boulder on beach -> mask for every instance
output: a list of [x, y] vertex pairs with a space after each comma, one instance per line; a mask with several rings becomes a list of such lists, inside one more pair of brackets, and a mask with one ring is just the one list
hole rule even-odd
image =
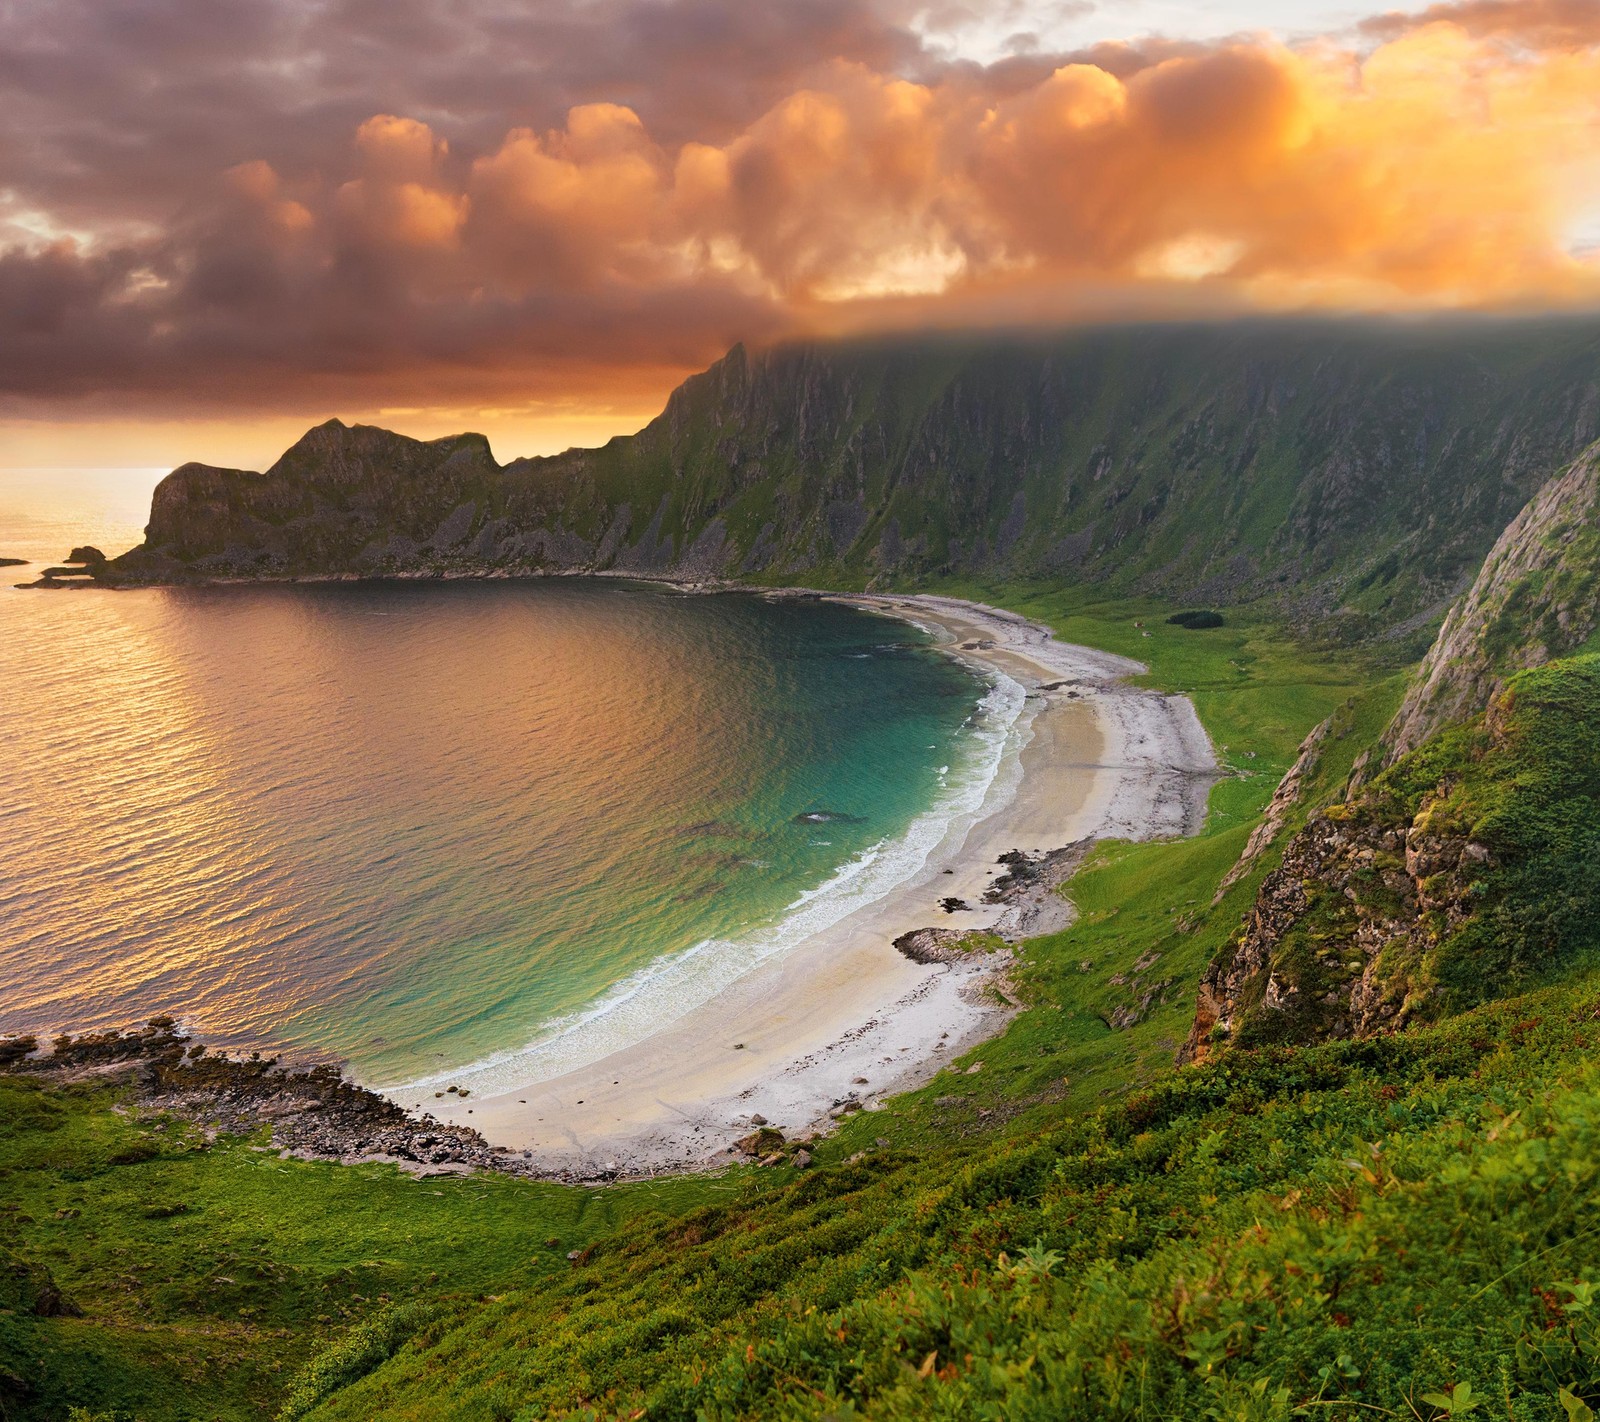
[[785, 1140], [782, 1132], [769, 1126], [763, 1126], [754, 1132], [735, 1141], [732, 1148], [744, 1155], [756, 1158], [768, 1155], [782, 1146]]

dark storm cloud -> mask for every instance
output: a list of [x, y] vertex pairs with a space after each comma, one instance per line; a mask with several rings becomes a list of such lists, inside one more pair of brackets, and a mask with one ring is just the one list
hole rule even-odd
[[[602, 340], [624, 361], [648, 350], [657, 362], [701, 364], [738, 335], [770, 332], [777, 319], [769, 304], [716, 279], [657, 278], [645, 289], [603, 281], [580, 300], [573, 289], [485, 291], [473, 271], [442, 282], [411, 254], [345, 229], [314, 244], [295, 241], [293, 194], [351, 177], [352, 134], [375, 113], [419, 118], [447, 145], [433, 181], [461, 183], [474, 158], [498, 148], [509, 130], [560, 128], [570, 107], [600, 100], [632, 107], [660, 144], [718, 140], [738, 131], [819, 67], [843, 55], [886, 72], [924, 63], [922, 45], [888, 9], [865, 0], [747, 3], [736, 0], [592, 0], [586, 3], [514, 3], [504, 0], [254, 0], [18, 0], [0, 7], [0, 245], [14, 248], [0, 260], [0, 388], [12, 392], [82, 391], [121, 384], [144, 391], [187, 380], [190, 392], [277, 399], [276, 387], [352, 376], [462, 361], [485, 370], [506, 359], [561, 362], [596, 358]], [[269, 167], [274, 195], [240, 194], [223, 176], [246, 163]]]
[[805, 4], [727, 0], [598, 0], [580, 4], [460, 0], [17, 0], [0, 9], [0, 131], [4, 132], [5, 186], [77, 220], [104, 222], [108, 212], [161, 219], [223, 168], [258, 157], [285, 171], [343, 167], [351, 131], [373, 113], [401, 113], [426, 120], [464, 156], [497, 143], [509, 127], [554, 127], [572, 105], [601, 100], [632, 106], [662, 142], [718, 139], [756, 116], [818, 65], [842, 55], [883, 70], [916, 63], [920, 42], [864, 0], [810, 0]]

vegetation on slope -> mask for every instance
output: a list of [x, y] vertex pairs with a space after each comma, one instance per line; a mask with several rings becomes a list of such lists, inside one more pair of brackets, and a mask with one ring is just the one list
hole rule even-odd
[[[241, 1419], [270, 1416], [286, 1385], [314, 1353], [387, 1302], [466, 1299], [568, 1269], [565, 1254], [611, 1232], [640, 1212], [682, 1209], [716, 1197], [717, 1181], [666, 1181], [593, 1193], [490, 1175], [413, 1179], [386, 1165], [346, 1166], [281, 1159], [258, 1137], [211, 1140], [184, 1122], [130, 1112], [116, 1088], [92, 1081], [67, 1089], [48, 1089], [25, 1076], [0, 1074], [0, 1418], [59, 1420], [71, 1404], [157, 1422], [178, 1418]], [[54, 1290], [63, 1304], [37, 1309], [44, 1290]]]
[[[1312, 724], [1331, 728], [1279, 843], [1341, 791], [1400, 696], [1399, 678], [1366, 660], [1311, 653], [1246, 613], [1201, 630], [1166, 623], [1167, 604], [1095, 602], [1079, 591], [959, 586], [1052, 622], [1065, 636], [1147, 659], [1154, 683], [1191, 694], [1235, 774], [1217, 786], [1205, 833], [1188, 842], [1101, 846], [1071, 889], [1083, 913], [1070, 930], [1028, 943], [1015, 978], [1031, 1010], [919, 1091], [847, 1120], [805, 1173], [786, 1168], [583, 1192], [492, 1178], [410, 1180], [391, 1169], [282, 1161], [253, 1141], [206, 1142], [178, 1123], [119, 1115], [104, 1084], [58, 1092], [0, 1075], [0, 1164], [6, 1189], [0, 1352], [8, 1418], [57, 1419], [69, 1404], [134, 1418], [438, 1419], [1235, 1418], [1486, 1415], [1585, 1422], [1600, 1393], [1600, 1080], [1589, 1062], [1600, 1025], [1600, 977], [1586, 975], [1583, 873], [1600, 736], [1600, 669], [1589, 658], [1524, 674], [1488, 722], [1446, 734], [1382, 777], [1376, 792], [1413, 816], [1426, 802], [1493, 850], [1491, 903], [1540, 905], [1571, 938], [1567, 981], [1394, 1035], [1331, 1043], [1265, 1044], [1172, 1072], [1199, 967], [1229, 940], [1280, 856], [1273, 847], [1218, 900], [1214, 893]], [[1550, 966], [1528, 957], [1528, 915], [1511, 910], [1474, 951], [1529, 965], [1524, 985]], [[51, 1290], [83, 1314], [37, 1304]]]
[[1006, 575], [1208, 602], [1271, 598], [1349, 640], [1387, 629], [1420, 627], [1439, 612], [1530, 492], [1598, 435], [1592, 386], [1600, 333], [1593, 320], [1422, 324], [1268, 321], [803, 345], [751, 355], [740, 349], [681, 387], [649, 427], [601, 448], [499, 465], [478, 435], [426, 442], [333, 421], [310, 432], [264, 475], [187, 464], [158, 488], [145, 545], [99, 571], [113, 580], [230, 576], [587, 570], [814, 583]]
[[1438, 735], [1385, 772], [1356, 798], [1319, 813], [1287, 846], [1281, 867], [1264, 881], [1244, 925], [1214, 961], [1203, 980], [1191, 1048], [1224, 1041], [1253, 1045], [1369, 1033], [1456, 1012], [1491, 997], [1515, 993], [1591, 959], [1600, 907], [1600, 657], [1589, 655], [1518, 673], [1481, 716]]
[[[716, 1201], [741, 1209], [786, 1184], [779, 1173], [750, 1171], [586, 1193], [489, 1178], [411, 1182], [388, 1167], [335, 1167], [278, 1159], [245, 1140], [205, 1145], [186, 1129], [115, 1115], [105, 1088], [85, 1087], [66, 1096], [26, 1088], [42, 1114], [0, 1111], [18, 1129], [0, 1138], [6, 1246], [54, 1272], [62, 1291], [85, 1311], [78, 1320], [13, 1315], [31, 1401], [8, 1397], [9, 1417], [56, 1418], [66, 1402], [155, 1419], [258, 1416], [276, 1410], [305, 1360], [331, 1341], [336, 1351], [304, 1383], [314, 1392], [377, 1363], [403, 1329], [478, 1310], [481, 1299], [564, 1273], [565, 1256], [651, 1209], [671, 1215]], [[1021, 1136], [1125, 1093], [1134, 1079], [1163, 1075], [1188, 1013], [1188, 986], [1223, 933], [1244, 886], [1218, 911], [1203, 908], [1307, 725], [1352, 697], [1362, 673], [1347, 661], [1308, 655], [1263, 623], [1238, 616], [1226, 628], [1194, 633], [1164, 624], [1161, 604], [1094, 604], [1052, 593], [966, 588], [1055, 619], [1081, 640], [1146, 656], [1162, 684], [1191, 691], [1241, 774], [1218, 787], [1206, 836], [1183, 844], [1106, 847], [1073, 889], [1085, 913], [1075, 930], [1029, 947], [1019, 988], [1039, 1008], [924, 1090], [852, 1122], [818, 1152], [826, 1170], [860, 1151], [900, 1155], [937, 1173], [952, 1150], [982, 1153], [998, 1132]], [[1174, 980], [1147, 1016], [1120, 1030], [1106, 1024], [1130, 990], [1115, 981], [1155, 947], [1169, 956], [1159, 973]], [[1380, 689], [1355, 725], [1377, 729], [1393, 699]], [[402, 1312], [346, 1339], [345, 1329], [382, 1309], [384, 1294]], [[641, 1295], [669, 1302], [675, 1285], [664, 1276]], [[1354, 733], [1341, 743], [1345, 766], [1364, 738]], [[650, 1366], [650, 1345], [638, 1342], [639, 1366]], [[416, 1400], [417, 1416], [430, 1416], [431, 1396]]]
[[1440, 730], [1483, 709], [1511, 672], [1578, 651], [1600, 626], [1600, 449], [1597, 443], [1545, 485], [1527, 503], [1496, 542], [1468, 593], [1451, 609], [1383, 740], [1387, 758], [1393, 760]]
[[1587, 1060], [1600, 998], [1592, 981], [1380, 1041], [1245, 1053], [1171, 1077], [1124, 1103], [1035, 1136], [922, 1160], [893, 1151], [826, 1169], [764, 1200], [638, 1226], [593, 1252], [566, 1280], [433, 1319], [384, 1366], [332, 1395], [312, 1418], [534, 1418], [543, 1416], [994, 1418], [1268, 1417], [1444, 1414], [1428, 1395], [1479, 1397], [1510, 1418], [1562, 1418], [1561, 1390], [1591, 1401], [1600, 1390], [1600, 1323], [1595, 1316], [1595, 1188], [1600, 1167], [1600, 1084]]

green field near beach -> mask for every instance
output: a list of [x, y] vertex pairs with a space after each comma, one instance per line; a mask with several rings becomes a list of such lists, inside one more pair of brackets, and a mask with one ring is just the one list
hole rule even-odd
[[[14, 1207], [5, 1214], [6, 1248], [47, 1271], [83, 1316], [34, 1323], [19, 1310], [0, 1319], [32, 1395], [76, 1396], [90, 1409], [148, 1419], [250, 1416], [328, 1393], [330, 1416], [407, 1415], [404, 1390], [429, 1378], [462, 1417], [496, 1417], [496, 1376], [545, 1369], [540, 1395], [563, 1407], [645, 1395], [677, 1378], [712, 1377], [737, 1336], [761, 1337], [817, 1310], [864, 1307], [905, 1273], [950, 1258], [968, 1278], [976, 1259], [1027, 1246], [1051, 1218], [1036, 1185], [983, 1187], [973, 1145], [1012, 1137], [1028, 1178], [1052, 1146], [1031, 1140], [1040, 1128], [1083, 1140], [1126, 1132], [1130, 1100], [1151, 1091], [1206, 1096], [1208, 1120], [1227, 1110], [1196, 1077], [1172, 1078], [1170, 1060], [1187, 1027], [1196, 975], [1249, 901], [1249, 879], [1212, 908], [1210, 896], [1310, 725], [1334, 712], [1345, 731], [1317, 774], [1317, 794], [1334, 794], [1353, 755], [1391, 708], [1395, 682], [1376, 675], [1359, 694], [1348, 658], [1301, 647], [1270, 624], [1240, 619], [1204, 632], [1169, 627], [1155, 603], [1088, 603], [1014, 587], [944, 587], [1049, 621], [1063, 638], [1143, 659], [1152, 685], [1191, 694], [1233, 775], [1215, 787], [1206, 832], [1191, 841], [1101, 848], [1069, 889], [1083, 916], [1070, 930], [1027, 944], [1016, 981], [1031, 1010], [926, 1087], [846, 1124], [820, 1147], [814, 1173], [747, 1169], [595, 1190], [482, 1177], [414, 1181], [388, 1166], [345, 1167], [279, 1159], [253, 1139], [204, 1144], [190, 1127], [118, 1115], [111, 1089], [52, 1092], [0, 1078], [7, 1095], [0, 1159]], [[1167, 982], [1131, 1030], [1111, 1032], [1105, 1019], [1140, 990], [1114, 977]], [[524, 1358], [516, 1337], [556, 1335], [561, 1366]], [[1111, 1217], [1082, 1222], [1081, 1249], [1100, 1248], [1122, 1226]], [[1285, 1180], [1319, 1169], [1310, 1156], [1277, 1165]], [[203, 1379], [213, 1412], [193, 1413], [189, 1390]], [[472, 1333], [471, 1367], [463, 1363], [458, 1329]], [[345, 1394], [342, 1384], [368, 1371], [371, 1381]]]

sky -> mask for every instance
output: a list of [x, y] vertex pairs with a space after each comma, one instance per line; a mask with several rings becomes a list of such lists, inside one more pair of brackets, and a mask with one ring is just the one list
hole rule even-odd
[[1322, 3], [1047, 0], [328, 0], [0, 0], [0, 465], [229, 463], [261, 468], [307, 426], [335, 414], [429, 437], [468, 428], [488, 433], [501, 459], [602, 441], [654, 415], [672, 386], [734, 344], [882, 331], [1284, 311], [1566, 310], [1600, 304], [1600, 0], [1451, 0], [1407, 12]]

